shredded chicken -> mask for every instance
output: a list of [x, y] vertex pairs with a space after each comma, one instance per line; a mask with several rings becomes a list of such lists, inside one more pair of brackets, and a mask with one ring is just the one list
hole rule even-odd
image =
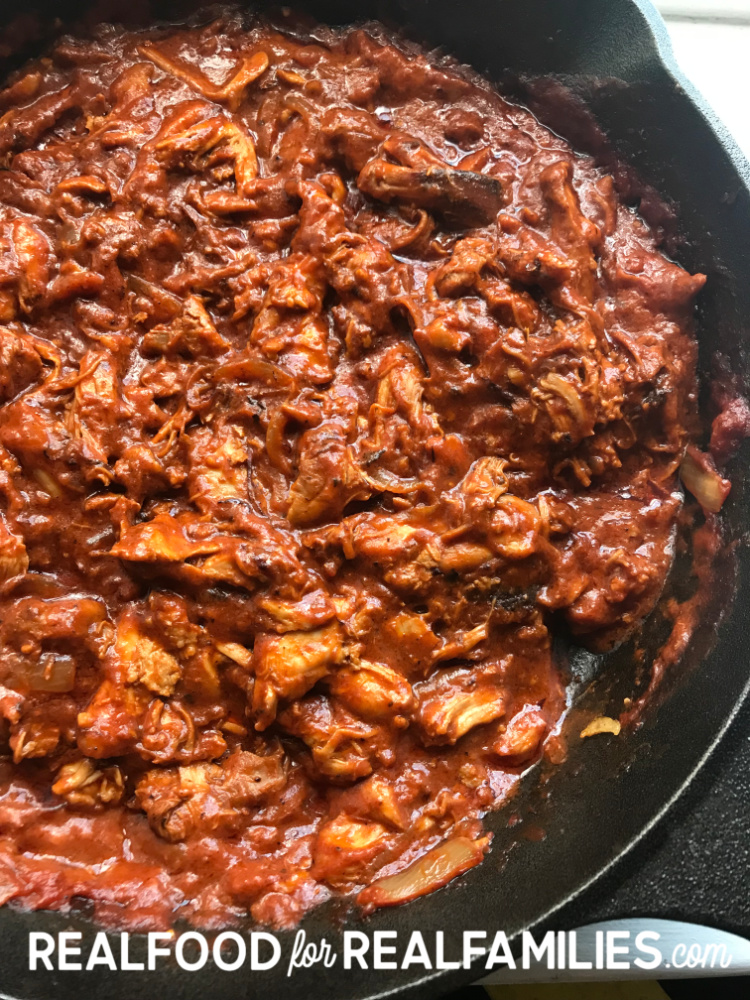
[[[693, 307], [704, 280], [666, 259], [650, 226], [619, 202], [613, 178], [532, 116], [459, 70], [372, 30], [315, 31], [288, 18], [292, 31], [225, 10], [215, 23], [97, 32], [91, 39], [62, 39], [48, 56], [18, 69], [0, 93], [0, 733], [7, 756], [0, 784], [0, 867], [11, 866], [19, 904], [65, 909], [76, 895], [125, 924], [169, 926], [176, 916], [205, 927], [233, 923], [247, 909], [256, 922], [288, 927], [330, 894], [355, 897], [365, 910], [412, 900], [479, 864], [489, 846], [482, 817], [505, 801], [558, 732], [567, 699], [557, 651], [571, 640], [602, 652], [628, 639], [660, 601], [675, 553], [690, 548], [683, 483], [714, 533], [731, 484], [700, 450]], [[718, 462], [749, 421], [735, 386], [720, 405], [711, 448]], [[599, 718], [581, 734], [616, 731], [618, 722]]]
[[259, 756], [247, 751], [236, 750], [220, 764], [204, 763], [150, 771], [141, 780], [136, 789], [137, 798], [155, 830], [169, 842], [181, 841], [193, 835], [214, 834], [236, 830], [250, 810], [284, 786], [286, 779], [280, 755]]

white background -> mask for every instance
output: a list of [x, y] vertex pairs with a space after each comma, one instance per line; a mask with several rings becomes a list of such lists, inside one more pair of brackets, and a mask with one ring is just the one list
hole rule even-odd
[[677, 60], [686, 74], [704, 95], [735, 136], [746, 155], [750, 158], [750, 0], [656, 0], [667, 21]]

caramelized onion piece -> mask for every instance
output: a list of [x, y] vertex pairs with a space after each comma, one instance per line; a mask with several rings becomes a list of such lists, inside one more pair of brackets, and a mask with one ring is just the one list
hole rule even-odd
[[243, 58], [235, 73], [221, 86], [213, 84], [199, 70], [177, 63], [148, 42], [138, 48], [139, 52], [165, 72], [172, 75], [211, 100], [226, 103], [231, 111], [237, 111], [245, 88], [261, 76], [269, 66], [269, 58], [265, 52], [259, 51], [248, 57]]
[[127, 279], [127, 284], [132, 291], [149, 299], [157, 306], [165, 311], [170, 316], [178, 316], [182, 310], [182, 299], [160, 286], [143, 278], [136, 274], [128, 274]]
[[211, 377], [215, 385], [224, 382], [251, 382], [257, 380], [272, 386], [288, 386], [294, 382], [293, 377], [277, 365], [271, 362], [249, 356], [244, 356], [221, 365], [214, 369]]
[[38, 661], [29, 664], [26, 670], [26, 680], [31, 690], [53, 693], [65, 693], [73, 690], [75, 686], [76, 666], [75, 661], [70, 655], [46, 653]]
[[380, 907], [399, 905], [436, 890], [476, 865], [481, 861], [488, 846], [488, 837], [473, 841], [461, 835], [445, 842], [427, 853], [402, 872], [379, 880], [360, 892], [357, 902], [368, 913]]
[[701, 452], [693, 446], [689, 446], [680, 469], [680, 475], [685, 486], [689, 491], [699, 502], [705, 511], [716, 514], [720, 512], [731, 490], [731, 483], [720, 476], [710, 456]]
[[621, 725], [619, 721], [606, 716], [602, 716], [593, 720], [584, 728], [580, 734], [581, 739], [605, 733], [609, 733], [616, 736], [620, 734], [621, 729]]

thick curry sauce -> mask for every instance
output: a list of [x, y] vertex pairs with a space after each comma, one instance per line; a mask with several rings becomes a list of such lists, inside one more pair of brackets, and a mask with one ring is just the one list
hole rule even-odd
[[666, 259], [646, 222], [620, 201], [611, 178], [483, 81], [366, 31], [283, 32], [230, 15], [207, 26], [131, 33], [105, 26], [89, 40], [66, 39], [13, 78], [0, 97], [0, 701], [3, 718], [0, 811], [1, 898], [32, 907], [65, 907], [76, 896], [93, 900], [100, 919], [143, 927], [169, 924], [176, 913], [202, 926], [219, 926], [249, 912], [259, 921], [286, 926], [331, 894], [353, 894], [365, 909], [406, 901], [479, 864], [489, 843], [480, 818], [506, 800], [524, 770], [541, 755], [565, 708], [565, 682], [551, 650], [556, 634], [601, 651], [623, 640], [653, 610], [669, 571], [682, 496], [676, 477], [697, 422], [693, 303], [704, 282]]

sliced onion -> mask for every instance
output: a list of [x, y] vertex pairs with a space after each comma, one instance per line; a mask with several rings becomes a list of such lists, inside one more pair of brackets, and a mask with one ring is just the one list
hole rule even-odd
[[680, 469], [681, 478], [685, 486], [707, 512], [714, 513], [719, 513], [731, 489], [731, 483], [721, 477], [716, 469], [710, 456], [700, 452], [697, 448], [690, 446], [687, 451]]
[[360, 892], [357, 902], [368, 912], [381, 907], [397, 905], [407, 902], [438, 889], [476, 865], [481, 861], [488, 843], [487, 837], [476, 841], [460, 836], [449, 840], [428, 852], [402, 872], [379, 880]]
[[59, 498], [63, 495], [63, 491], [58, 483], [46, 470], [39, 468], [32, 469], [32, 475], [44, 491], [54, 498]]
[[182, 312], [183, 306], [182, 300], [177, 296], [161, 286], [153, 283], [135, 274], [129, 274], [127, 281], [129, 286], [134, 292], [151, 300], [171, 316], [177, 316]]
[[420, 480], [414, 479], [407, 480], [398, 478], [386, 470], [380, 470], [380, 474], [382, 478], [379, 479], [366, 473], [360, 469], [359, 473], [363, 482], [378, 492], [388, 492], [396, 494], [406, 494], [414, 492], [420, 488], [422, 484]]
[[216, 649], [223, 655], [244, 668], [248, 668], [252, 660], [252, 652], [245, 647], [239, 644], [232, 642], [216, 642]]
[[246, 355], [218, 366], [212, 374], [212, 379], [215, 384], [225, 381], [234, 382], [247, 382], [258, 381], [263, 382], [272, 387], [279, 386], [287, 386], [293, 383], [294, 379], [288, 372], [272, 362]]

